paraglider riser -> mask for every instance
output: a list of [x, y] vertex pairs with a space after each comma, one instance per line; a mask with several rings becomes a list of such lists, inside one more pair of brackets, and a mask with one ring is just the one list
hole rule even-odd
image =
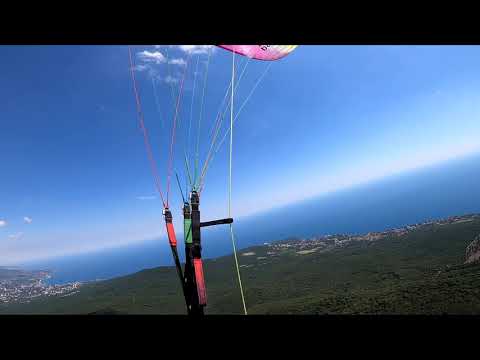
[[190, 315], [194, 316], [199, 315], [204, 315], [204, 308], [207, 302], [206, 290], [203, 272], [203, 266], [201, 254], [202, 249], [201, 242], [201, 227], [214, 226], [224, 224], [231, 224], [234, 220], [231, 218], [216, 220], [202, 223], [200, 220], [199, 197], [197, 191], [192, 191], [190, 195], [190, 204], [184, 204], [184, 223], [190, 224], [191, 238], [187, 232], [185, 239], [185, 250], [186, 258], [184, 276], [185, 293]]

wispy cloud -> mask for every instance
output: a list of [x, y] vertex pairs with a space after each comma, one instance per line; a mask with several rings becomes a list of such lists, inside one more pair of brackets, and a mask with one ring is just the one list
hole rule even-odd
[[206, 54], [210, 51], [208, 50], [214, 51], [216, 46], [212, 45], [154, 45], [154, 49], [159, 50], [163, 48], [167, 48], [178, 49], [186, 53], [197, 54]]
[[0, 218], [0, 227], [4, 227], [8, 224], [7, 223], [5, 220], [1, 220]]
[[156, 196], [152, 195], [149, 195], [145, 196], [137, 196], [136, 199], [139, 200], [153, 200], [157, 198]]
[[31, 224], [32, 222], [32, 218], [31, 218], [27, 216], [26, 215], [23, 219], [26, 224]]
[[206, 54], [210, 51], [214, 51], [214, 45], [178, 45], [177, 47], [181, 50], [187, 53], [194, 54]]
[[140, 72], [146, 72], [150, 78], [157, 79], [155, 80], [160, 80], [159, 72], [153, 66], [155, 65], [145, 64], [140, 64], [135, 66], [134, 70]]
[[208, 53], [209, 49], [213, 49], [213, 45], [153, 45], [154, 49], [144, 50], [136, 53], [139, 63], [135, 66], [134, 70], [140, 72], [145, 72], [151, 78], [170, 84], [178, 83], [180, 80], [179, 76], [173, 75], [164, 76], [160, 77], [162, 72], [159, 68], [160, 65], [166, 64], [183, 67], [187, 65], [186, 60], [180, 56], [168, 58], [164, 55], [162, 48], [168, 47], [179, 50], [184, 53], [193, 54], [204, 54]]
[[146, 72], [149, 77], [160, 80], [159, 75], [158, 66], [167, 62], [166, 58], [161, 52], [157, 51], [151, 51], [145, 50], [136, 54], [141, 63], [135, 66], [134, 70], [140, 72]]
[[135, 71], [139, 71], [140, 72], [145, 71], [151, 68], [147, 65], [143, 64], [138, 64], [140, 65], [136, 65], [134, 69]]
[[167, 63], [174, 65], [184, 66], [186, 65], [186, 61], [184, 59], [180, 58], [176, 58], [169, 60], [169, 62]]
[[157, 51], [151, 52], [147, 50], [144, 50], [144, 51], [137, 53], [138, 58], [143, 61], [146, 62], [152, 62], [156, 64], [166, 63], [166, 59], [165, 57], [161, 52]]
[[17, 232], [19, 233], [11, 234], [7, 237], [11, 240], [18, 240], [22, 238], [24, 234], [23, 232]]
[[179, 79], [171, 76], [169, 75], [163, 79], [167, 83], [178, 83]]

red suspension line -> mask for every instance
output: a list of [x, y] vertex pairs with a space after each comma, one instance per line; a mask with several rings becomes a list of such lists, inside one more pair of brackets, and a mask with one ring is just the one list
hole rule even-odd
[[144, 141], [148, 156], [151, 169], [153, 175], [156, 188], [161, 198], [164, 208], [166, 205], [160, 185], [160, 179], [149, 140], [147, 128], [146, 128], [139, 95], [137, 88], [136, 80], [134, 72], [135, 65], [132, 57], [131, 48], [128, 48], [129, 53], [130, 67], [135, 97], [140, 127], [142, 130]]

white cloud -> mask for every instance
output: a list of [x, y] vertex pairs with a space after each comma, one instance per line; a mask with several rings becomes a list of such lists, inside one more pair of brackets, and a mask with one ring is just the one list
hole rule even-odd
[[140, 72], [146, 72], [149, 77], [159, 79], [159, 74], [158, 72], [152, 65], [148, 64], [141, 64], [135, 66], [134, 70]]
[[7, 225], [7, 222], [5, 220], [1, 220], [0, 218], [0, 227], [3, 227]]
[[167, 61], [165, 57], [161, 52], [157, 51], [151, 52], [147, 50], [144, 50], [144, 51], [137, 53], [137, 55], [142, 61], [147, 62], [153, 62], [157, 64], [163, 63]]
[[149, 196], [137, 196], [136, 199], [139, 200], [152, 200], [156, 199], [156, 196], [151, 195]]
[[184, 59], [180, 58], [175, 58], [170, 60], [169, 59], [169, 64], [175, 65], [184, 66], [186, 65], [186, 61]]
[[31, 224], [32, 222], [32, 218], [31, 218], [27, 216], [26, 215], [23, 219], [26, 224]]
[[177, 78], [173, 77], [169, 75], [163, 80], [167, 83], [176, 83], [180, 80]]
[[146, 65], [142, 64], [140, 64], [135, 66], [134, 70], [137, 71], [141, 72], [149, 69], [150, 67]]
[[183, 51], [187, 53], [194, 54], [207, 54], [210, 50], [213, 51], [214, 49], [214, 45], [178, 45], [178, 48]]
[[17, 232], [19, 233], [12, 234], [7, 237], [11, 240], [18, 240], [22, 238], [24, 234], [23, 232]]

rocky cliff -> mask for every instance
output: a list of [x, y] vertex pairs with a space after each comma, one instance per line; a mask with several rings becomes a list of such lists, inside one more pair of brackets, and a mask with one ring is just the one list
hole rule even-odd
[[480, 235], [477, 235], [473, 241], [467, 246], [466, 251], [466, 259], [465, 263], [471, 263], [475, 262], [480, 261]]

